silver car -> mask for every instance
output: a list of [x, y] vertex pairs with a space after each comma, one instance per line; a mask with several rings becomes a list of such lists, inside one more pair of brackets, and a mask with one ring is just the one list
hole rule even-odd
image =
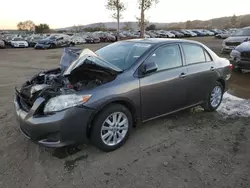
[[0, 48], [5, 48], [5, 42], [4, 41], [0, 39]]

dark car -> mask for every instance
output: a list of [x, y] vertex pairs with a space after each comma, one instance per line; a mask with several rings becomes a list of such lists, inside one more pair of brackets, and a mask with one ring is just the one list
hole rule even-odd
[[100, 43], [101, 42], [99, 37], [98, 37], [95, 35], [88, 35], [85, 39], [87, 44], [88, 43]]
[[53, 34], [46, 38], [38, 41], [37, 42], [34, 48], [37, 49], [46, 49], [62, 47], [73, 46], [75, 45], [73, 41], [72, 43], [70, 36], [66, 35], [58, 34]]
[[230, 36], [223, 41], [222, 46], [221, 52], [224, 53], [230, 53], [235, 47], [239, 45], [243, 42], [248, 40], [249, 38], [250, 40], [250, 27], [247, 27], [240, 29], [235, 32], [230, 35], [232, 36]]
[[181, 33], [186, 37], [191, 37], [193, 36], [189, 33], [183, 30], [179, 31], [177, 31]]
[[205, 36], [205, 34], [203, 32], [195, 30], [191, 31], [197, 34], [197, 36]]
[[238, 46], [233, 50], [232, 51], [230, 55], [230, 60], [233, 66], [233, 70], [239, 71], [243, 69], [248, 70], [250, 70], [250, 41], [246, 41], [248, 42], [244, 42]]
[[231, 75], [229, 60], [219, 57], [205, 45], [197, 42], [186, 40], [162, 39], [136, 39], [127, 41], [117, 42], [99, 49], [95, 53], [87, 49], [82, 52], [77, 60], [70, 62], [78, 57], [78, 53], [72, 53], [66, 62], [66, 68], [59, 68], [39, 73], [23, 85], [21, 89], [17, 89], [14, 102], [18, 121], [22, 132], [33, 141], [48, 147], [60, 147], [73, 144], [87, 142], [91, 140], [94, 145], [104, 151], [111, 151], [120, 147], [127, 139], [133, 126], [139, 123], [144, 122], [188, 108], [200, 105], [207, 111], [215, 111], [221, 103], [223, 94], [227, 89], [227, 81]]
[[26, 39], [27, 43], [28, 41], [29, 47], [35, 47], [35, 46], [38, 42], [39, 41], [43, 39], [43, 37], [38, 36], [34, 36], [32, 37], [27, 37]]
[[173, 34], [177, 37], [180, 38], [184, 37], [184, 34], [177, 31], [171, 31], [169, 32]]

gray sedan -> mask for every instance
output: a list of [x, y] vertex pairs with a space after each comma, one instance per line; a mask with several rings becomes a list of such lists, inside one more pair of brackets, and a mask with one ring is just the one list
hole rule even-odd
[[69, 51], [71, 58], [67, 58], [67, 66], [39, 73], [25, 83], [20, 89], [16, 89], [15, 102], [15, 107], [18, 121], [22, 132], [33, 141], [48, 147], [59, 147], [91, 141], [95, 146], [104, 151], [112, 151], [123, 145], [128, 138], [132, 128], [137, 124], [170, 114], [188, 108], [200, 105], [207, 111], [215, 111], [219, 106], [222, 100], [223, 94], [227, 89], [227, 82], [231, 74], [229, 61], [219, 57], [205, 45], [194, 41], [169, 39], [138, 39], [114, 43], [94, 52], [86, 49], [79, 53], [75, 50]]

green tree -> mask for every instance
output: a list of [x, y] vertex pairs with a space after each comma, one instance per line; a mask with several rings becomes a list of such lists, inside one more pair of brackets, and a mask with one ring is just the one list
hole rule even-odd
[[45, 24], [40, 24], [35, 26], [35, 32], [38, 33], [45, 33], [50, 31], [50, 29], [49, 25], [44, 23]]
[[237, 22], [237, 16], [234, 14], [231, 19], [231, 24], [234, 28], [236, 26]]
[[120, 13], [126, 10], [126, 8], [124, 4], [121, 0], [107, 0], [106, 8], [111, 11], [115, 11], [112, 15], [113, 18], [117, 20], [117, 40], [119, 40], [120, 26], [120, 19], [122, 19], [122, 14]]
[[146, 28], [147, 31], [152, 30], [156, 30], [156, 25], [152, 24], [147, 27]]
[[145, 11], [150, 9], [152, 6], [154, 2], [156, 4], [160, 1], [158, 0], [138, 0], [139, 8], [141, 12], [140, 17], [140, 37], [143, 38], [144, 38], [145, 28]]
[[35, 29], [35, 25], [33, 21], [29, 20], [26, 21], [22, 22], [19, 22], [17, 25], [18, 30], [25, 31], [34, 31]]

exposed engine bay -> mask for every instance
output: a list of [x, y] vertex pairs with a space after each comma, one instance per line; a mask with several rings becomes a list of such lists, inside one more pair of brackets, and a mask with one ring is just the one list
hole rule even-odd
[[[28, 81], [22, 85], [19, 92], [16, 88], [16, 92], [19, 97], [23, 107], [25, 111], [29, 111], [35, 101], [38, 97], [42, 97], [46, 100], [61, 95], [73, 94], [83, 90], [88, 90], [97, 87], [114, 79], [117, 75], [117, 71], [112, 69], [105, 65], [101, 64], [97, 61], [106, 62], [96, 56], [93, 56], [94, 53], [87, 49], [78, 55], [71, 51], [64, 51], [63, 58], [61, 60], [60, 67], [55, 69], [40, 72], [34, 76]], [[69, 58], [70, 55], [72, 57], [72, 53], [77, 56], [73, 57], [75, 58]], [[65, 64], [65, 56], [67, 61]]]

